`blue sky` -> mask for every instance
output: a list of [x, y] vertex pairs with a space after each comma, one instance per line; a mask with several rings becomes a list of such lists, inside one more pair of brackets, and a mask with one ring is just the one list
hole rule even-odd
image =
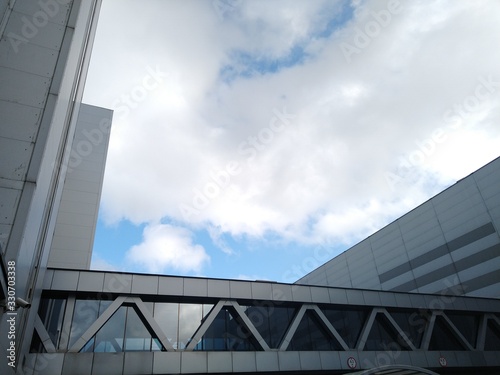
[[216, 1], [104, 0], [84, 96], [85, 103], [115, 109], [92, 263], [93, 268], [164, 274], [271, 280], [292, 282], [498, 156], [500, 148], [500, 51], [492, 46], [500, 45], [499, 2], [413, 1], [254, 0]]

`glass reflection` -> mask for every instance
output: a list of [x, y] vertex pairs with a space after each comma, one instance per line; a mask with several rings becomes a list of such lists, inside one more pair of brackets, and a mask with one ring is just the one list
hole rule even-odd
[[175, 350], [178, 348], [178, 331], [179, 303], [154, 303], [154, 318], [162, 330]]
[[46, 329], [53, 344], [57, 349], [62, 327], [62, 322], [66, 305], [66, 299], [50, 299], [46, 298], [41, 300], [39, 309], [38, 314], [42, 321]]
[[151, 351], [151, 335], [137, 313], [133, 307], [129, 306], [127, 309], [126, 323], [125, 334], [125, 342], [124, 351]]
[[70, 333], [69, 346], [67, 347], [71, 348], [75, 343], [90, 326], [94, 323], [98, 316], [99, 308], [99, 300], [80, 300], [75, 300], [75, 305]]
[[368, 310], [364, 308], [351, 308], [347, 309], [337, 308], [321, 308], [322, 311], [333, 326], [346, 343], [349, 348], [355, 348], [358, 339], [365, 321], [368, 315]]
[[121, 306], [111, 317], [97, 333], [95, 337], [95, 345], [94, 352], [119, 352], [123, 351], [124, 335], [126, 314], [127, 306]]
[[252, 323], [259, 332], [271, 349], [272, 348], [278, 348], [289, 325], [295, 314], [295, 308], [290, 307], [274, 306], [243, 306], [246, 314]]
[[289, 345], [287, 350], [297, 351], [328, 350], [340, 350], [342, 349], [339, 343], [326, 331], [316, 314], [312, 310], [307, 310], [302, 319]]
[[375, 350], [387, 350], [391, 351], [400, 350], [409, 350], [409, 347], [399, 334], [396, 328], [391, 324], [389, 320], [384, 314], [377, 313], [374, 322], [365, 344], [364, 350], [370, 351]]
[[427, 325], [428, 321], [425, 316], [425, 311], [392, 309], [388, 309], [391, 316], [399, 326], [416, 348], [420, 348], [424, 332]]
[[256, 350], [256, 348], [252, 341], [254, 340], [253, 336], [245, 329], [244, 324], [237, 318], [237, 313], [228, 308], [223, 308], [218, 314], [200, 341], [195, 348], [195, 350], [218, 351], [243, 351]]

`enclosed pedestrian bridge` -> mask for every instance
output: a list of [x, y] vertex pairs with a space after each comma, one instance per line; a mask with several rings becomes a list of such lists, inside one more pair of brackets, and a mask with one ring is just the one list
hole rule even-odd
[[261, 282], [87, 271], [49, 269], [45, 277], [41, 304], [39, 309], [29, 355], [25, 359], [23, 366], [27, 374], [110, 374], [265, 373], [346, 373], [395, 374], [498, 373], [500, 369], [500, 300], [455, 296], [452, 288], [439, 295], [431, 295]]

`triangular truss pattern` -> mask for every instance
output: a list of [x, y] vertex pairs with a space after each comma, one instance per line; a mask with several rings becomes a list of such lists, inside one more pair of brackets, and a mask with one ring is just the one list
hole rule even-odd
[[[388, 334], [391, 336], [391, 341], [399, 346], [404, 348], [407, 350], [416, 350], [416, 348], [410, 339], [387, 311], [385, 308], [373, 308], [362, 330], [357, 346], [357, 350], [365, 350], [365, 347], [375, 326], [382, 323], [388, 324], [389, 330]], [[383, 348], [379, 350], [384, 350]]]
[[251, 322], [240, 305], [236, 301], [222, 300], [216, 304], [205, 318], [203, 322], [194, 334], [185, 349], [187, 351], [193, 351], [196, 347], [224, 307], [228, 307], [232, 309], [234, 317], [245, 331], [249, 333], [246, 336], [256, 343], [257, 349], [266, 351], [270, 350], [269, 346]]
[[480, 328], [481, 332], [480, 334], [482, 346], [480, 349], [489, 351], [492, 350], [500, 350], [500, 319], [493, 314], [488, 314], [484, 319]]
[[54, 344], [47, 331], [43, 323], [38, 315], [36, 315], [34, 326], [36, 333], [37, 333], [44, 348], [47, 353], [55, 353], [56, 349]]
[[[248, 306], [242, 306], [235, 300], [219, 300], [204, 318], [183, 350], [187, 351], [200, 350], [254, 350], [258, 351], [315, 350], [380, 350], [383, 342], [398, 343], [404, 351], [418, 349], [385, 307], [373, 307], [367, 315], [355, 346], [350, 348], [334, 326], [336, 319], [332, 324], [329, 312], [336, 311], [336, 306], [327, 306], [325, 312], [318, 305], [305, 303], [289, 305], [287, 324], [281, 339], [277, 338], [272, 350], [265, 338], [267, 330], [261, 333], [248, 315]], [[35, 335], [33, 350], [50, 353], [65, 351], [76, 353], [87, 349], [88, 344], [94, 342], [96, 335], [122, 306], [133, 308], [133, 316], [136, 321], [132, 326], [141, 326], [145, 336], [132, 336], [128, 338], [125, 327], [124, 339], [131, 339], [134, 345], [139, 345], [142, 337], [146, 340], [150, 339], [150, 350], [176, 351], [150, 311], [140, 297], [130, 296], [119, 296], [88, 326], [79, 338], [76, 334], [71, 346], [67, 350], [71, 328], [71, 323], [75, 302], [75, 296], [69, 296], [62, 327], [62, 332], [55, 344], [41, 318], [37, 316], [34, 323]], [[425, 317], [424, 332], [418, 350], [499, 350], [500, 346], [500, 319], [493, 313], [477, 313], [474, 327], [466, 331], [463, 326], [467, 321], [451, 318], [443, 311], [429, 312]], [[300, 341], [300, 329], [312, 336], [308, 339]], [[204, 347], [199, 345], [204, 340], [213, 342]], [[127, 350], [128, 345], [126, 341], [120, 350]], [[225, 345], [223, 349], [219, 348], [221, 341]], [[217, 320], [218, 326], [210, 327]], [[309, 344], [314, 341], [314, 345]]]
[[279, 350], [287, 350], [295, 334], [307, 311], [311, 310], [315, 313], [321, 324], [328, 334], [332, 336], [338, 343], [343, 350], [347, 350], [349, 349], [347, 345], [339, 334], [325, 316], [318, 306], [314, 305], [310, 305], [304, 304], [297, 312], [288, 329], [286, 333], [280, 346]]
[[174, 349], [168, 340], [166, 336], [157, 323], [142, 301], [139, 297], [125, 297], [121, 296], [116, 298], [115, 300], [82, 335], [69, 350], [69, 352], [79, 352], [96, 334], [116, 312], [122, 305], [126, 303], [135, 307], [139, 316], [152, 336], [152, 337], [156, 338], [167, 351], [174, 351]]
[[456, 347], [456, 350], [473, 350], [472, 346], [446, 315], [442, 312], [433, 312], [426, 330], [422, 343], [422, 349], [427, 350], [439, 350], [439, 348], [445, 339], [449, 348], [452, 345]]

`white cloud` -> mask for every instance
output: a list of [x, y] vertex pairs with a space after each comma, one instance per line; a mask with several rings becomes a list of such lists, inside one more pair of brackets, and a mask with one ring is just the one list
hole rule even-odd
[[120, 271], [115, 265], [109, 262], [104, 259], [98, 254], [94, 252], [92, 255], [90, 269], [94, 270], [115, 271]]
[[202, 246], [194, 244], [190, 232], [183, 228], [176, 227], [166, 224], [153, 224], [145, 227], [143, 234], [143, 243], [134, 246], [126, 253], [126, 259], [128, 263], [144, 267], [147, 272], [156, 273], [161, 273], [168, 269], [172, 269], [184, 272], [199, 272], [205, 264], [209, 263], [210, 258]]
[[[136, 223], [153, 223], [168, 217], [194, 229], [202, 227], [219, 228], [214, 240], [224, 233], [261, 237], [271, 231], [283, 239], [311, 243], [329, 241], [351, 242], [361, 238], [497, 156], [500, 149], [500, 86], [488, 93], [478, 109], [464, 113], [464, 126], [451, 132], [444, 115], [475, 93], [479, 77], [491, 76], [500, 81], [500, 25], [497, 21], [500, 7], [497, 1], [470, 2], [440, 1], [433, 2], [401, 1], [401, 11], [348, 62], [339, 45], [353, 42], [357, 29], [364, 30], [374, 13], [385, 9], [384, 1], [354, 2], [356, 16], [327, 38], [317, 36], [340, 8], [340, 3], [316, 1], [285, 2], [261, 1], [241, 2], [221, 20], [209, 2], [152, 2], [148, 3], [106, 1], [102, 7], [119, 7], [119, 14], [102, 13], [86, 97], [105, 107], [140, 83], [148, 66], [159, 66], [169, 78], [126, 116], [115, 116], [102, 199], [105, 220], [112, 223], [125, 218]], [[188, 233], [168, 226], [151, 225], [145, 233], [144, 243], [132, 249], [129, 255], [149, 268], [161, 265], [197, 270], [207, 260], [205, 252], [192, 243]], [[225, 83], [219, 74], [226, 64], [244, 64], [231, 58], [235, 48], [257, 57], [284, 57], [299, 43], [312, 54], [299, 65]], [[242, 168], [198, 213], [185, 220], [179, 209], [180, 204], [190, 205], [196, 193], [214, 181], [210, 174], [224, 169], [233, 160]], [[446, 129], [448, 138], [428, 154], [393, 190], [386, 180], [386, 173], [402, 173], [402, 163], [438, 128]], [[271, 141], [250, 147], [249, 141], [270, 126], [276, 108], [296, 115], [283, 132], [274, 133]], [[177, 247], [194, 256], [192, 265], [172, 252], [160, 252], [158, 242], [164, 248]], [[240, 152], [245, 141], [245, 149], [256, 151], [250, 166], [247, 162], [252, 154]], [[141, 260], [140, 251], [147, 251], [154, 261]]]

